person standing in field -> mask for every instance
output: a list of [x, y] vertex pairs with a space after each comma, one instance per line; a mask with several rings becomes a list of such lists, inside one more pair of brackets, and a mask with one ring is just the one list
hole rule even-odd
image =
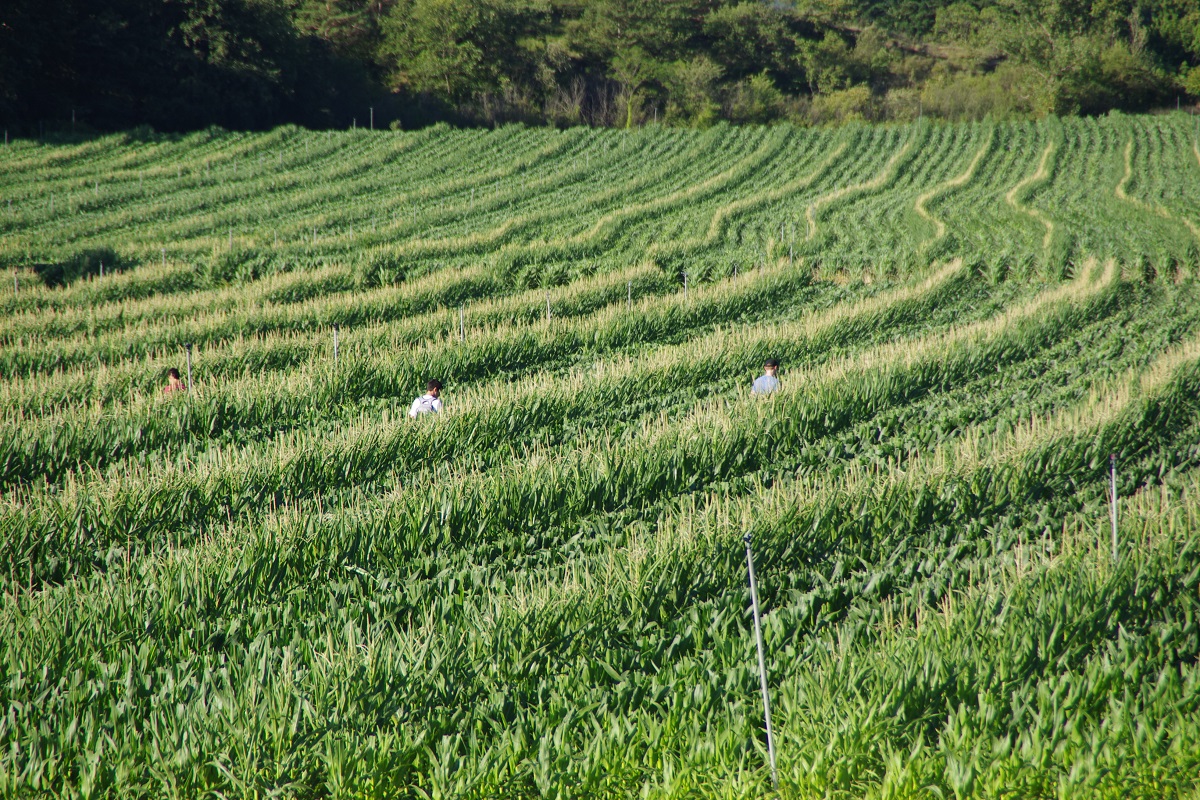
[[163, 389], [163, 393], [169, 395], [178, 392], [183, 392], [187, 391], [187, 386], [181, 379], [180, 374], [177, 368], [171, 367], [167, 373], [167, 384]]
[[440, 392], [443, 386], [437, 379], [430, 379], [427, 384], [427, 393], [414, 400], [409, 412], [409, 416], [414, 419], [422, 415], [432, 413], [440, 413], [443, 408], [443, 403], [440, 399]]
[[765, 395], [770, 394], [776, 391], [780, 388], [780, 382], [777, 376], [779, 365], [779, 361], [773, 358], [766, 360], [764, 364], [764, 373], [753, 382], [751, 394], [756, 395]]

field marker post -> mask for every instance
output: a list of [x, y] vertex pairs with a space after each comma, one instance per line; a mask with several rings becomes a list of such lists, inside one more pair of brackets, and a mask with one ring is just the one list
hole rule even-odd
[[192, 389], [192, 356], [193, 344], [190, 343], [185, 344], [186, 354], [187, 382], [187, 386], [189, 393]]
[[631, 280], [627, 282], [627, 308], [630, 312], [632, 309], [632, 282]]
[[1113, 560], [1116, 561], [1118, 557], [1118, 501], [1116, 477], [1116, 454], [1110, 454], [1110, 465], [1111, 469], [1110, 478], [1111, 519], [1112, 553]]
[[337, 365], [339, 353], [339, 325], [335, 323], [333, 326], [333, 355], [335, 366]]
[[550, 294], [547, 290], [546, 295], [546, 318], [548, 324], [551, 319], [551, 313]]
[[229, 230], [228, 239], [228, 249], [232, 251], [233, 228], [232, 230], [232, 226]]
[[165, 267], [165, 247], [164, 247], [162, 248], [161, 249], [161, 261], [162, 267], [166, 268]]
[[764, 708], [765, 725], [770, 765], [774, 787], [778, 790], [778, 782], [769, 701], [769, 693], [767, 681], [763, 641], [762, 637], [759, 605], [755, 578], [751, 545], [751, 533], [746, 533], [743, 538], [745, 542], [749, 582], [753, 612], [760, 679]]
[[683, 274], [683, 297], [685, 304], [688, 296], [688, 275], [685, 271]]
[[19, 294], [19, 274], [15, 269], [13, 274], [14, 290], [14, 294]]
[[370, 123], [369, 127], [372, 132], [374, 128], [373, 121], [374, 114], [373, 113], [374, 110], [373, 107], [370, 107]]
[[460, 304], [459, 312], [460, 332], [460, 342], [465, 341], [465, 334], [464, 311], [464, 307]]
[[99, 261], [99, 277], [102, 279], [104, 276], [104, 265], [103, 261]]

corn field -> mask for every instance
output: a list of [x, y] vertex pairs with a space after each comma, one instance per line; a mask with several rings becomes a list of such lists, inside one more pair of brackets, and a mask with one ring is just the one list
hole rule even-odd
[[[501, 129], [117, 135], [58, 145], [16, 140], [0, 156], [0, 476], [0, 797], [665, 798], [1196, 797], [1200, 775], [1200, 137], [1188, 114], [1102, 118], [943, 125], [606, 130]], [[768, 763], [743, 535], [753, 541], [778, 768], [776, 787]], [[431, 377], [445, 382], [445, 412], [412, 420], [406, 410]], [[781, 390], [755, 398], [748, 387], [768, 357], [782, 360]], [[186, 367], [187, 392], [162, 393], [167, 369]]]

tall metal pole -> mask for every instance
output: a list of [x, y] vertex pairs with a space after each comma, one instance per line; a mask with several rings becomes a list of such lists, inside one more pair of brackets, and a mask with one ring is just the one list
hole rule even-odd
[[683, 298], [686, 303], [688, 292], [688, 276], [686, 272], [683, 275]]
[[339, 325], [334, 324], [333, 329], [333, 355], [335, 366], [337, 366], [339, 354]]
[[192, 343], [188, 343], [185, 345], [186, 353], [187, 381], [187, 388], [190, 393], [192, 389], [193, 380], [192, 375], [192, 353], [193, 347]]
[[1112, 545], [1112, 554], [1114, 561], [1118, 558], [1118, 501], [1116, 477], [1116, 454], [1110, 454], [1111, 480], [1110, 484]]
[[465, 331], [464, 314], [464, 310], [462, 305], [460, 305], [460, 312], [459, 316], [460, 328], [460, 341], [465, 341]]
[[551, 317], [551, 311], [550, 296], [548, 290], [546, 293], [546, 319], [549, 324]]
[[751, 547], [751, 533], [746, 533], [744, 537], [754, 621], [761, 689], [763, 698], [766, 735], [773, 786], [778, 790], [778, 781], [771, 720], [768, 689], [763, 642], [761, 630], [760, 614]]

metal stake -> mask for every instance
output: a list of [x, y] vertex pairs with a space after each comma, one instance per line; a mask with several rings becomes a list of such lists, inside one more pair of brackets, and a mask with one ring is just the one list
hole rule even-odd
[[628, 310], [632, 311], [632, 281], [630, 280], [627, 284], [627, 304]]
[[374, 128], [373, 121], [373, 107], [370, 107], [370, 130], [374, 131], [373, 130]]
[[1118, 558], [1118, 502], [1116, 476], [1116, 454], [1110, 454], [1111, 480], [1111, 518], [1112, 540], [1112, 554], [1114, 561]]
[[187, 343], [185, 346], [186, 351], [187, 381], [187, 388], [190, 392], [192, 388], [192, 351], [193, 347], [192, 343]]
[[339, 350], [339, 326], [336, 324], [333, 325], [333, 358], [336, 366], [338, 362]]
[[756, 639], [761, 688], [763, 697], [765, 724], [769, 758], [774, 788], [778, 789], [778, 781], [771, 720], [763, 641], [761, 630], [760, 614], [751, 547], [751, 533], [746, 533], [743, 538], [745, 543]]
[[551, 317], [551, 311], [550, 296], [548, 290], [546, 293], [546, 319], [549, 324]]
[[686, 272], [683, 275], [683, 298], [686, 303], [688, 292], [688, 276]]
[[161, 248], [161, 262], [163, 267], [165, 268], [165, 247]]

